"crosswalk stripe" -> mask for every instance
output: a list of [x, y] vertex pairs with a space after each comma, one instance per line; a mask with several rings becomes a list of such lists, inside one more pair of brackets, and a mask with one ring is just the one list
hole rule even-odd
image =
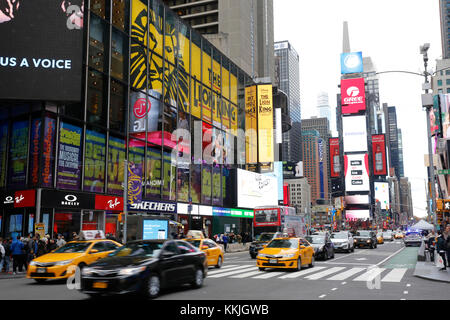
[[251, 267], [246, 267], [245, 269], [241, 269], [228, 272], [221, 273], [212, 275], [210, 277], [208, 274], [208, 278], [218, 278], [227, 276], [237, 274], [243, 272], [247, 272], [251, 270], [257, 269], [257, 267], [253, 266], [249, 266]]
[[344, 267], [335, 267], [328, 269], [315, 274], [304, 277], [310, 280], [316, 280], [333, 273], [335, 273], [344, 269], [346, 268]]
[[355, 281], [371, 281], [385, 270], [385, 268], [370, 268], [368, 271], [358, 277], [352, 280]]
[[400, 282], [407, 270], [407, 268], [394, 268], [380, 281], [385, 282]]
[[211, 271], [208, 272], [208, 275], [211, 275], [228, 271], [239, 269], [246, 268], [251, 266], [253, 265], [239, 265], [241, 266], [237, 266], [229, 267], [227, 268], [223, 267], [217, 270]]
[[254, 275], [259, 274], [262, 272], [258, 270], [257, 271], [253, 271], [245, 273], [232, 276], [230, 277], [233, 278], [244, 278], [249, 277]]
[[319, 271], [320, 270], [326, 268], [324, 267], [319, 267], [317, 266], [312, 268], [299, 271], [283, 276], [279, 277], [281, 279], [290, 279], [299, 277], [303, 275]]
[[266, 279], [274, 277], [281, 274], [285, 273], [285, 271], [279, 272], [281, 271], [271, 271], [273, 272], [268, 272], [264, 274], [254, 277], [251, 278], [256, 279]]
[[364, 270], [366, 270], [366, 268], [362, 268], [354, 267], [356, 268], [352, 268], [344, 272], [338, 274], [327, 279], [325, 280], [344, 280], [355, 274], [360, 272]]

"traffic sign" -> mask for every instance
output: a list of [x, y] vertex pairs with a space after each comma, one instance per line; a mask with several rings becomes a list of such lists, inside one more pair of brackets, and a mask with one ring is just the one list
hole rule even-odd
[[442, 170], [438, 170], [437, 173], [439, 175], [445, 175], [450, 174], [450, 169], [440, 169]]

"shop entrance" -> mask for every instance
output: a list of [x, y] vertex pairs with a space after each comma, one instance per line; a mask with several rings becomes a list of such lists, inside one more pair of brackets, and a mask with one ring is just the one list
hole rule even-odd
[[75, 232], [79, 235], [80, 230], [81, 216], [80, 212], [56, 212], [54, 215], [53, 236], [56, 237], [57, 234], [62, 234], [67, 241], [72, 239], [72, 233]]

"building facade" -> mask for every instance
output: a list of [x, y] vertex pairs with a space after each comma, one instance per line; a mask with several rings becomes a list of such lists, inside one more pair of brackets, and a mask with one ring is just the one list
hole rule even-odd
[[314, 206], [317, 202], [317, 200], [321, 198], [320, 177], [319, 154], [319, 145], [320, 135], [317, 130], [302, 130], [303, 164], [303, 173], [311, 187], [311, 202]]
[[441, 33], [442, 55], [442, 59], [450, 59], [450, 0], [439, 0], [440, 20]]
[[290, 196], [291, 206], [296, 207], [298, 212], [302, 214], [307, 214], [311, 212], [311, 188], [306, 177], [294, 179], [286, 179], [285, 181], [288, 185]]

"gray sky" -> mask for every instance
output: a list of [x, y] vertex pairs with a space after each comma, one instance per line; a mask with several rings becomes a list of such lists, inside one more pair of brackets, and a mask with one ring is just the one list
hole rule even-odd
[[[364, 57], [370, 56], [377, 71], [401, 70], [421, 73], [424, 69], [422, 56], [419, 51], [419, 46], [427, 42], [431, 44], [428, 53], [430, 67], [435, 71], [435, 60], [442, 56], [439, 17], [439, 0], [434, 0], [274, 0], [274, 17], [275, 41], [289, 40], [300, 56], [300, 82], [302, 118], [309, 118], [316, 115], [317, 95], [320, 91], [328, 92], [334, 123], [335, 119], [336, 97], [340, 80], [340, 54], [342, 50], [343, 21], [348, 21], [351, 51], [362, 51]], [[396, 107], [398, 126], [402, 129], [405, 175], [411, 180], [414, 215], [419, 217], [426, 216], [426, 205], [425, 182], [427, 176], [424, 164], [424, 154], [428, 153], [426, 137], [426, 115], [421, 106], [421, 98], [423, 77], [398, 73], [379, 74], [380, 92], [380, 102]], [[330, 128], [335, 129], [336, 125], [332, 123]]]

